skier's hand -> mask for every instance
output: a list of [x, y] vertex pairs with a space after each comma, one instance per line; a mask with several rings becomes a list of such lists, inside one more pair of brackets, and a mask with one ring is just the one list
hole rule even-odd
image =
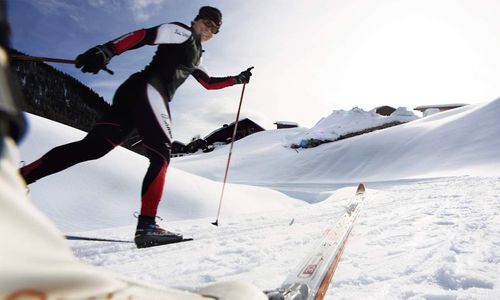
[[236, 84], [245, 84], [249, 83], [250, 79], [250, 78], [252, 75], [251, 70], [255, 67], [251, 67], [246, 70], [242, 72], [238, 75], [234, 77], [235, 83]]
[[102, 69], [104, 69], [114, 55], [113, 51], [108, 46], [104, 45], [98, 45], [88, 50], [84, 53], [77, 56], [75, 64], [76, 68], [81, 68], [81, 71], [85, 73], [91, 73], [96, 74]]

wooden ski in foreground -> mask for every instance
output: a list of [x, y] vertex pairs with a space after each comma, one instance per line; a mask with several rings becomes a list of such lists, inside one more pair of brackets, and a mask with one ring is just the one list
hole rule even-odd
[[347, 205], [347, 210], [339, 221], [327, 227], [321, 238], [294, 271], [288, 276], [279, 289], [267, 293], [269, 299], [298, 299], [319, 300], [323, 299], [327, 291], [334, 273], [337, 267], [355, 221], [360, 211], [364, 201], [365, 188], [363, 184], [359, 184], [354, 199]]

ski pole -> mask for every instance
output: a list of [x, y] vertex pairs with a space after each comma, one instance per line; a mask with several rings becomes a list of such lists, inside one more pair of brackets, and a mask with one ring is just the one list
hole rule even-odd
[[246, 82], [243, 86], [242, 90], [238, 109], [235, 124], [231, 141], [230, 148], [227, 161], [225, 172], [222, 189], [220, 197], [219, 205], [217, 215], [216, 221], [212, 223], [210, 223], [218, 227], [218, 224], [224, 193], [226, 183], [227, 179], [232, 152], [233, 147], [236, 136], [238, 123], [244, 94], [246, 85]]
[[[40, 57], [31, 56], [14, 54], [10, 54], [10, 58], [14, 60], [30, 61], [43, 62], [66, 63], [64, 64], [75, 64], [76, 62], [75, 60], [63, 59], [58, 58]], [[114, 72], [106, 67], [102, 69], [111, 75], [115, 74], [114, 73]]]

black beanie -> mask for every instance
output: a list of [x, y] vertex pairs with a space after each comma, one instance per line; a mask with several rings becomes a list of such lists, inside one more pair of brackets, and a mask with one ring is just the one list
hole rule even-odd
[[208, 6], [205, 6], [201, 7], [197, 16], [194, 20], [205, 19], [213, 21], [219, 28], [222, 24], [222, 13], [216, 8]]

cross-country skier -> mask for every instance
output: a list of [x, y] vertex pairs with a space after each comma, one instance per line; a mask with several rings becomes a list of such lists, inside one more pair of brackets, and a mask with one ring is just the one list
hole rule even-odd
[[110, 109], [93, 127], [86, 137], [80, 141], [56, 147], [34, 162], [21, 168], [21, 173], [28, 184], [81, 162], [100, 158], [122, 143], [127, 136], [134, 128], [138, 130], [150, 162], [142, 187], [141, 209], [135, 236], [136, 247], [145, 247], [164, 244], [182, 240], [182, 236], [162, 229], [155, 222], [158, 206], [162, 195], [166, 171], [170, 160], [170, 150], [172, 141], [171, 128], [171, 118], [168, 104], [172, 99], [177, 88], [191, 75], [207, 89], [220, 89], [237, 84], [248, 83], [252, 74], [249, 69], [235, 76], [221, 78], [211, 77], [200, 68], [202, 52], [202, 43], [211, 39], [220, 29], [222, 22], [222, 13], [214, 7], [205, 6], [200, 8], [198, 14], [190, 26], [177, 22], [169, 23], [146, 29], [134, 31], [104, 44], [93, 47], [76, 58], [76, 67], [83, 71], [96, 74], [108, 64], [112, 57], [146, 45], [158, 45], [157, 50], [150, 64], [141, 71], [132, 75], [117, 89]]

